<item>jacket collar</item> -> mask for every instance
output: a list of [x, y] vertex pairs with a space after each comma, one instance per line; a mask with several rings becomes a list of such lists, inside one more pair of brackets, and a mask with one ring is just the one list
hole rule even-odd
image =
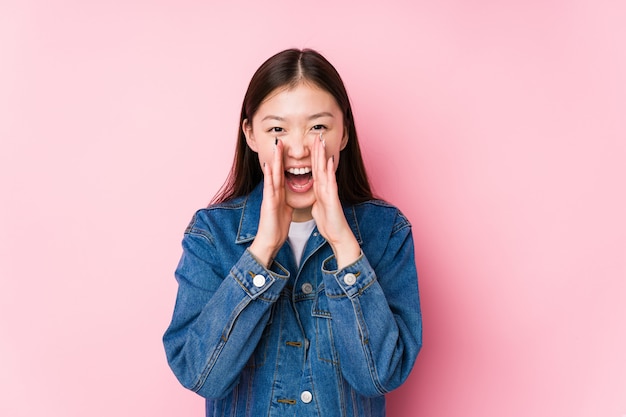
[[[258, 228], [263, 191], [263, 182], [261, 181], [245, 199], [243, 205], [238, 231], [235, 242], [239, 244], [251, 241], [255, 238]], [[360, 246], [362, 243], [361, 235], [356, 215], [355, 208], [353, 205], [345, 206], [344, 204], [343, 209], [347, 221]]]

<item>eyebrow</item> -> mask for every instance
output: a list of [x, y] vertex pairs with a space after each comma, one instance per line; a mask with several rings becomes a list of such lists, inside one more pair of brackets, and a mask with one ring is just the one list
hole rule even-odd
[[[333, 114], [329, 112], [321, 112], [312, 115], [308, 117], [308, 120], [312, 120], [324, 117], [329, 117], [334, 118]], [[271, 120], [283, 121], [286, 119], [282, 117], [274, 115], [267, 115], [260, 121]]]
[[329, 112], [320, 112], [322, 113], [317, 113], [309, 117], [309, 120], [312, 120], [323, 117], [329, 117], [334, 118], [334, 115]]

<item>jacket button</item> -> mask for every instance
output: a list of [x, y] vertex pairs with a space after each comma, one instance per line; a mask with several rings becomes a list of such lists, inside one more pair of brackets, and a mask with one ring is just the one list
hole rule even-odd
[[301, 394], [301, 399], [303, 403], [310, 403], [312, 400], [312, 396], [311, 392], [307, 391], [303, 391]]
[[253, 284], [257, 287], [261, 287], [266, 284], [266, 279], [263, 275], [257, 274], [259, 275], [255, 275], [253, 279]]
[[310, 294], [313, 290], [313, 288], [311, 284], [309, 283], [304, 283], [301, 288], [302, 292], [305, 294]]
[[349, 273], [344, 276], [344, 283], [347, 285], [354, 285], [356, 282], [356, 277], [353, 273]]

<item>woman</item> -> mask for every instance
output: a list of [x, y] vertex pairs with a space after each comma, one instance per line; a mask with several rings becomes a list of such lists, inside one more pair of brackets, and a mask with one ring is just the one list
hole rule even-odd
[[384, 394], [404, 383], [420, 350], [422, 327], [411, 228], [407, 219], [394, 206], [373, 197], [362, 160], [348, 95], [337, 71], [323, 56], [312, 50], [289, 49], [270, 58], [255, 72], [243, 101], [235, 159], [227, 181], [208, 208], [197, 211], [184, 233], [182, 258], [175, 273], [179, 287], [173, 319], [163, 338], [170, 366], [182, 384], [206, 398], [206, 416], [385, 416]]

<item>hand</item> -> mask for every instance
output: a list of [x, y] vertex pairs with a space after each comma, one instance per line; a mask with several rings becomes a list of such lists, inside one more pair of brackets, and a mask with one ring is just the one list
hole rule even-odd
[[262, 169], [264, 176], [263, 198], [261, 206], [259, 225], [256, 237], [249, 248], [250, 252], [268, 269], [276, 254], [287, 239], [293, 209], [286, 204], [284, 184], [283, 153], [283, 144], [277, 138], [272, 161], [262, 161]]
[[319, 140], [314, 140], [312, 158], [312, 168], [314, 183], [313, 187], [316, 199], [312, 209], [312, 215], [316, 222], [319, 231], [329, 243], [334, 252], [338, 268], [340, 269], [354, 262], [360, 255], [360, 248], [346, 220], [338, 195], [338, 189], [336, 181], [334, 154], [326, 160], [325, 143], [320, 133]]

